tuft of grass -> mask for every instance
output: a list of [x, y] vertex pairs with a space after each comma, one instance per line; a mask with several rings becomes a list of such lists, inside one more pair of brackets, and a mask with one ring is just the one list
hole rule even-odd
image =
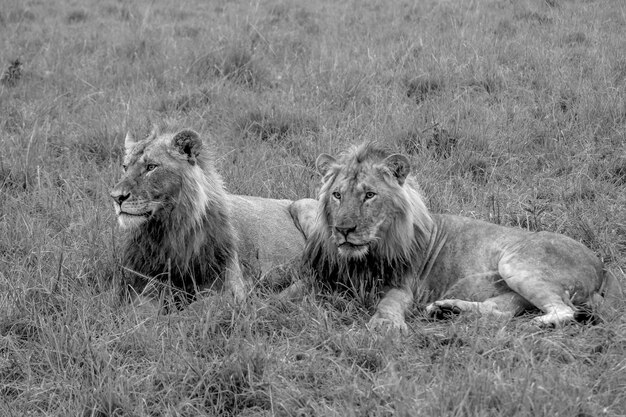
[[68, 24], [75, 24], [84, 22], [88, 20], [88, 13], [84, 10], [76, 10], [72, 11], [68, 14], [66, 19]]
[[584, 32], [575, 32], [565, 35], [561, 40], [562, 44], [569, 46], [583, 45], [589, 42], [587, 37]]
[[139, 39], [130, 39], [117, 47], [116, 53], [124, 57], [131, 62], [134, 62], [140, 60], [150, 59], [156, 56], [160, 53], [161, 44], [154, 40], [146, 37]]
[[0, 128], [9, 134], [17, 134], [25, 129], [25, 123], [24, 116], [22, 112], [19, 108], [13, 107], [9, 105], [0, 106], [0, 111], [2, 111], [4, 115], [2, 120]]
[[444, 88], [444, 84], [442, 80], [435, 78], [431, 78], [419, 77], [419, 78], [412, 80], [406, 82], [406, 93], [407, 97], [411, 98], [418, 104], [424, 101], [431, 95], [435, 94]]
[[435, 160], [450, 158], [460, 139], [459, 134], [451, 132], [448, 129], [440, 127], [438, 123], [435, 124], [422, 130], [415, 128], [411, 128], [396, 135], [394, 142], [405, 152], [413, 155], [417, 155], [423, 152], [428, 152]]
[[291, 136], [313, 134], [319, 130], [316, 121], [309, 117], [303, 114], [290, 113], [273, 108], [271, 111], [263, 111], [258, 109], [248, 112], [235, 121], [235, 130], [243, 137], [272, 142], [282, 142]]
[[504, 19], [499, 21], [495, 28], [493, 32], [496, 38], [501, 39], [511, 38], [516, 34], [517, 30], [514, 24], [508, 19]]
[[201, 90], [187, 94], [183, 93], [179, 93], [161, 98], [157, 101], [155, 108], [158, 112], [164, 113], [175, 112], [186, 113], [195, 110], [200, 110], [208, 106], [215, 98], [213, 93], [209, 90]]
[[520, 20], [526, 21], [543, 25], [548, 25], [553, 23], [553, 19], [545, 14], [535, 11], [530, 11], [526, 10], [520, 12], [516, 14], [516, 18]]
[[267, 73], [263, 68], [261, 63], [254, 56], [249, 47], [242, 44], [235, 43], [227, 46], [216, 52], [212, 52], [197, 59], [191, 64], [191, 69], [196, 76], [201, 79], [205, 79], [211, 76], [221, 78], [246, 87], [253, 88], [265, 85], [269, 82]]
[[9, 23], [13, 23], [30, 22], [34, 21], [37, 17], [35, 13], [31, 10], [27, 8], [23, 8], [18, 6], [19, 7], [11, 7], [7, 10], [3, 10], [3, 16], [1, 21]]
[[467, 81], [467, 86], [471, 88], [479, 91], [483, 91], [490, 95], [496, 95], [500, 92], [505, 88], [503, 80], [501, 76], [493, 74], [486, 74]]
[[133, 20], [134, 18], [133, 12], [126, 6], [122, 6], [112, 5], [108, 5], [104, 6], [103, 10], [104, 14], [114, 17], [120, 21], [127, 22]]

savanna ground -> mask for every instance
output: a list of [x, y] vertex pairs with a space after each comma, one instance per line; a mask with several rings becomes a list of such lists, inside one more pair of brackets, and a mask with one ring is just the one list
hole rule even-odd
[[605, 259], [608, 270], [623, 284], [626, 255], [626, 6], [622, 0], [346, 1], [113, 1], [3, 1], [0, 10], [0, 63], [3, 69], [18, 57], [24, 64], [21, 78], [3, 80], [0, 91], [0, 414], [67, 416], [255, 415], [348, 416], [626, 416], [626, 305], [617, 285], [599, 313], [600, 323], [539, 330], [525, 316], [502, 323], [470, 314], [443, 322], [429, 321], [417, 309], [409, 320], [410, 336], [397, 338], [364, 330], [371, 311], [350, 299], [312, 294], [289, 302], [266, 290], [254, 291], [247, 305], [236, 309], [220, 296], [190, 314], [139, 318], [114, 295], [120, 277], [119, 237], [108, 192], [120, 175], [120, 158], [127, 129], [142, 137], [153, 123], [163, 121], [196, 129], [209, 139], [219, 168], [231, 192], [292, 199], [313, 196], [319, 181], [313, 165], [319, 152], [333, 153], [364, 140], [377, 139], [410, 156], [432, 211], [460, 214], [520, 228], [557, 231], [582, 241]]

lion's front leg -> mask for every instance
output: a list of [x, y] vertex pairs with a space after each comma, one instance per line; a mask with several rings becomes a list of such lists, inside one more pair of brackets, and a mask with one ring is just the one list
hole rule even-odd
[[369, 320], [368, 327], [371, 329], [390, 329], [399, 330], [404, 334], [408, 333], [408, 328], [405, 319], [405, 312], [411, 307], [413, 300], [413, 295], [411, 290], [405, 287], [393, 288], [388, 290], [377, 306], [377, 310], [373, 317]]
[[236, 303], [241, 303], [247, 298], [247, 290], [239, 262], [237, 253], [234, 253], [233, 257], [230, 261], [228, 266], [226, 269], [224, 280], [226, 289], [231, 291], [232, 294]]

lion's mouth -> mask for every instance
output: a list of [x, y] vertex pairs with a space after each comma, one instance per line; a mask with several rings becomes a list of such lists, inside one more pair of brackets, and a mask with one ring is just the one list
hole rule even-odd
[[356, 249], [363, 248], [369, 246], [369, 242], [358, 242], [361, 240], [355, 236], [348, 236], [348, 237], [338, 234], [333, 235], [336, 244], [338, 248], [352, 249]]
[[131, 206], [125, 205], [123, 206], [119, 204], [115, 204], [115, 210], [118, 217], [127, 217], [131, 218], [136, 217], [143, 217], [148, 218], [153, 214], [153, 210], [146, 207], [141, 208], [137, 207], [136, 208]]
[[345, 241], [345, 242], [339, 244], [338, 247], [343, 249], [350, 250], [358, 250], [367, 247], [367, 245], [365, 244], [357, 244]]
[[357, 244], [346, 241], [338, 245], [338, 251], [340, 255], [350, 258], [362, 258], [369, 253], [369, 244]]
[[132, 213], [124, 211], [120, 211], [118, 215], [119, 216], [138, 217], [143, 217], [147, 218], [151, 216], [152, 213], [150, 212]]

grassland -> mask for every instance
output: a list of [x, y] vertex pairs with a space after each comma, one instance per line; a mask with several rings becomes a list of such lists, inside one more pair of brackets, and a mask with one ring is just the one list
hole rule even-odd
[[[17, 83], [0, 85], [0, 414], [6, 416], [253, 416], [626, 416], [626, 306], [619, 288], [626, 280], [626, 6], [622, 0], [419, 1], [388, 0], [310, 1], [82, 1], [4, 0], [0, 9], [0, 64], [3, 68], [19, 57], [24, 71]], [[108, 193], [118, 177], [123, 138], [128, 129], [140, 137], [161, 120], [202, 131], [213, 147], [217, 163], [231, 192], [293, 199], [313, 196], [319, 180], [312, 165], [320, 152], [334, 153], [362, 140], [380, 140], [410, 156], [432, 211], [460, 214], [516, 227], [561, 232], [585, 243], [603, 258], [617, 282], [595, 325], [574, 325], [552, 330], [532, 327], [527, 317], [501, 322], [469, 315], [443, 322], [428, 321], [417, 310], [409, 319], [410, 335], [402, 338], [370, 333], [364, 328], [370, 313], [350, 299], [312, 294], [299, 301], [286, 301], [259, 289], [245, 306], [236, 309], [218, 296], [205, 303], [205, 309], [180, 315], [140, 318], [114, 295], [120, 276], [119, 239]]]

